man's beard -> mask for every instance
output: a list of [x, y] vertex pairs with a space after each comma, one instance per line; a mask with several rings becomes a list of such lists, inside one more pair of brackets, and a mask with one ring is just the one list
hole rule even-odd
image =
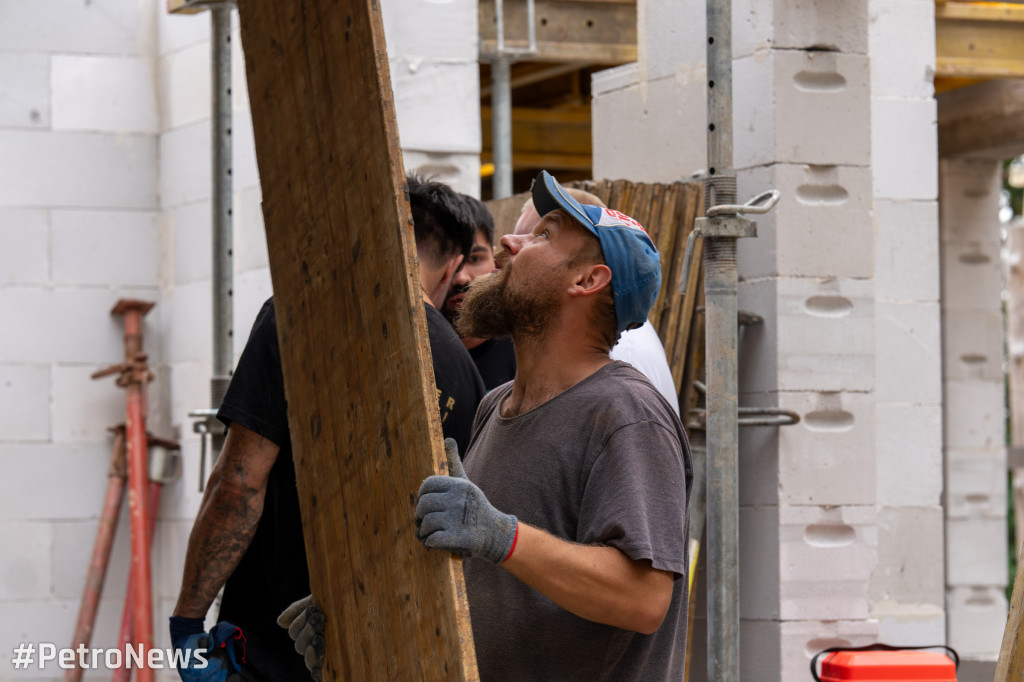
[[462, 303], [455, 323], [457, 331], [462, 338], [498, 338], [510, 336], [517, 340], [542, 334], [548, 327], [558, 312], [558, 303], [552, 292], [536, 287], [525, 286], [511, 287], [509, 283], [513, 269], [512, 263], [508, 263], [500, 270], [478, 278], [470, 284]]

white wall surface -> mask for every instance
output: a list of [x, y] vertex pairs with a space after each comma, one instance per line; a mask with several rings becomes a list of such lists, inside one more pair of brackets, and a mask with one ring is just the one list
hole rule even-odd
[[[105, 489], [112, 441], [106, 428], [124, 421], [124, 394], [111, 379], [91, 380], [92, 371], [123, 360], [122, 326], [109, 312], [119, 297], [141, 298], [158, 304], [144, 321], [145, 342], [156, 377], [149, 388], [151, 433], [182, 442], [183, 478], [164, 490], [153, 553], [154, 625], [157, 646], [167, 646], [166, 623], [177, 595], [187, 539], [198, 506], [199, 444], [187, 412], [208, 406], [211, 362], [210, 151], [210, 15], [169, 15], [153, 0], [0, 0], [0, 306], [6, 325], [0, 339], [0, 547], [0, 659], [0, 680], [56, 680], [64, 676], [55, 664], [14, 671], [11, 652], [21, 642], [69, 646]], [[382, 4], [405, 165], [437, 175], [468, 194], [479, 195], [480, 134], [475, 1], [388, 0]], [[236, 15], [233, 34], [235, 353], [240, 353], [258, 309], [271, 292], [251, 124]], [[127, 515], [122, 513], [92, 647], [115, 647], [129, 561]], [[109, 679], [109, 675], [90, 673], [88, 679]]]

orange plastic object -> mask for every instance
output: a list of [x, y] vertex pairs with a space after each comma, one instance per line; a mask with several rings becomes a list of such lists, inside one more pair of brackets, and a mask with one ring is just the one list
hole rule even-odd
[[875, 651], [855, 652], [845, 651], [830, 654], [822, 660], [821, 682], [857, 681], [890, 682], [915, 681], [920, 682], [956, 682], [956, 668], [954, 662], [945, 654], [928, 651]]

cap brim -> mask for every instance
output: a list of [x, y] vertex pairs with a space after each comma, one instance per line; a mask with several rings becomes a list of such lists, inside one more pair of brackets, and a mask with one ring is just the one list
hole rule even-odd
[[535, 180], [532, 187], [532, 194], [533, 202], [539, 216], [543, 216], [552, 211], [558, 209], [564, 210], [573, 218], [596, 236], [597, 231], [582, 205], [575, 199], [546, 171], [541, 171]]

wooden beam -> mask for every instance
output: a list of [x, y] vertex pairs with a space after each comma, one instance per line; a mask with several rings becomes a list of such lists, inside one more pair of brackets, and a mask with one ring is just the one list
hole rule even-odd
[[[505, 49], [522, 53], [524, 60], [564, 62], [573, 61], [609, 65], [626, 63], [637, 60], [637, 9], [635, 1], [535, 0], [537, 53], [530, 55], [524, 54], [529, 46], [526, 2], [504, 3]], [[494, 0], [481, 0], [479, 6], [481, 59], [486, 60], [496, 53], [497, 43], [496, 20]]]
[[327, 616], [324, 680], [474, 680], [477, 675], [460, 562], [448, 554], [426, 551], [414, 536], [414, 498], [423, 477], [442, 470], [444, 457], [410, 214], [402, 189], [404, 178], [379, 7], [377, 0], [244, 0], [239, 7], [253, 123], [293, 449], [312, 590]]
[[940, 0], [936, 4], [936, 78], [991, 78], [1024, 76], [1024, 4], [985, 2], [945, 2]]
[[939, 154], [943, 157], [967, 157], [1000, 160], [1011, 158], [1024, 153], [1024, 79], [1011, 79], [989, 81], [939, 94], [937, 98]]
[[[510, 83], [512, 90], [568, 74], [583, 70], [590, 65], [576, 62], [549, 64], [533, 62], [521, 62], [512, 65]], [[491, 96], [492, 86], [492, 81], [488, 78], [485, 82], [482, 78], [480, 93], [480, 98], [487, 98]]]
[[[584, 106], [565, 109], [544, 109], [512, 108], [513, 169], [545, 168], [549, 170], [588, 170], [592, 164], [591, 125], [590, 107]], [[484, 162], [491, 162], [491, 111], [489, 107], [481, 107], [483, 139], [482, 158]]]
[[1002, 640], [994, 678], [994, 682], [1019, 682], [1024, 676], [1024, 554], [1018, 554], [1017, 568], [1007, 621]]

